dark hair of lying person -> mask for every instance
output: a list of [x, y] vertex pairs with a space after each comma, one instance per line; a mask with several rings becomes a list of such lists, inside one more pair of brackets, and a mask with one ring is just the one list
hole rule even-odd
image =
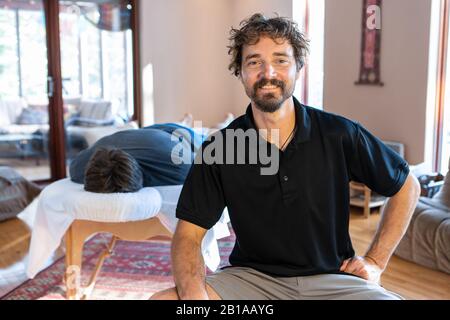
[[124, 193], [135, 192], [143, 187], [143, 173], [137, 161], [129, 154], [122, 150], [114, 148], [100, 148], [92, 155], [86, 167], [85, 174], [85, 179], [84, 190], [99, 193]]

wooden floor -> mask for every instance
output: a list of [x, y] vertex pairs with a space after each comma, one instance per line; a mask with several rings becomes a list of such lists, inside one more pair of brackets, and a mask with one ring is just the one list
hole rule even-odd
[[[389, 262], [388, 266], [382, 276], [381, 283], [386, 289], [398, 293], [407, 299], [441, 299], [450, 300], [450, 275], [445, 273], [426, 268], [402, 259], [394, 255]], [[355, 250], [358, 255], [363, 255], [369, 244], [376, 229], [379, 219], [379, 213], [373, 210], [369, 219], [363, 218], [361, 209], [352, 209], [350, 227], [350, 231], [353, 244]]]
[[49, 161], [46, 159], [36, 159], [30, 158], [22, 159], [14, 158], [10, 159], [0, 158], [0, 165], [9, 167], [13, 168], [24, 177], [29, 181], [44, 180], [50, 179], [51, 174]]
[[[408, 299], [450, 299], [450, 275], [422, 267], [393, 256], [387, 268], [382, 277], [382, 285], [387, 289], [398, 293]], [[0, 223], [0, 297], [26, 280], [25, 271], [25, 258], [27, 254], [30, 237], [30, 232], [33, 220], [32, 216], [25, 214], [19, 218]], [[350, 227], [353, 244], [357, 254], [363, 254], [369, 243], [375, 231], [379, 218], [379, 214], [373, 210], [369, 219], [363, 219], [362, 212], [358, 209], [352, 209], [351, 223]], [[54, 258], [60, 257], [63, 253], [57, 252]]]

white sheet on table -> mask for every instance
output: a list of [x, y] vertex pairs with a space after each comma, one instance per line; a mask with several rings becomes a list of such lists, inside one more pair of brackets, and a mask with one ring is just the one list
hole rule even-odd
[[[84, 191], [83, 185], [74, 183], [67, 179], [63, 179], [48, 186], [42, 191], [38, 199], [27, 265], [27, 277], [32, 278], [47, 265], [48, 260], [59, 246], [64, 235], [72, 222], [76, 219], [80, 219], [107, 222], [121, 222], [142, 220], [157, 216], [165, 227], [173, 233], [177, 222], [175, 215], [176, 204], [182, 188], [182, 185], [164, 187], [144, 188], [135, 193], [98, 194]], [[219, 265], [220, 257], [216, 239], [228, 236], [228, 213], [224, 212], [219, 222], [207, 232], [202, 244], [202, 251], [206, 266], [214, 272]]]
[[[218, 245], [216, 240], [229, 236], [230, 234], [228, 226], [229, 216], [226, 207], [219, 221], [211, 229], [206, 232], [202, 242], [202, 252], [205, 263], [211, 271], [215, 271], [218, 267], [220, 263], [220, 257]], [[175, 215], [177, 203], [181, 192], [182, 186], [163, 186], [154, 188], [159, 191], [163, 200], [159, 215], [158, 216], [162, 224], [170, 231], [174, 233], [178, 220]]]

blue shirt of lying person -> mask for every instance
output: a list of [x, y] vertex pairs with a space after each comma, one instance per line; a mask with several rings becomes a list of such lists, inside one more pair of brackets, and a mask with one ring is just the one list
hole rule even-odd
[[84, 183], [86, 167], [92, 155], [100, 148], [115, 148], [126, 152], [136, 160], [142, 171], [143, 175], [143, 187], [161, 186], [170, 185], [178, 185], [183, 184], [190, 168], [196, 152], [201, 146], [206, 137], [198, 134], [191, 129], [174, 123], [168, 123], [164, 124], [157, 124], [142, 128], [120, 131], [100, 139], [91, 147], [80, 152], [70, 165], [70, 176], [72, 181], [80, 184]]

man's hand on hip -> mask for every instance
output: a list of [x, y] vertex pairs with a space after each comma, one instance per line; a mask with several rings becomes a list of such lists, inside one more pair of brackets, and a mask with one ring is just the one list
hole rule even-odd
[[355, 257], [344, 260], [341, 266], [340, 271], [355, 275], [362, 278], [375, 283], [380, 284], [380, 277], [383, 271], [372, 259], [367, 257], [355, 256]]

